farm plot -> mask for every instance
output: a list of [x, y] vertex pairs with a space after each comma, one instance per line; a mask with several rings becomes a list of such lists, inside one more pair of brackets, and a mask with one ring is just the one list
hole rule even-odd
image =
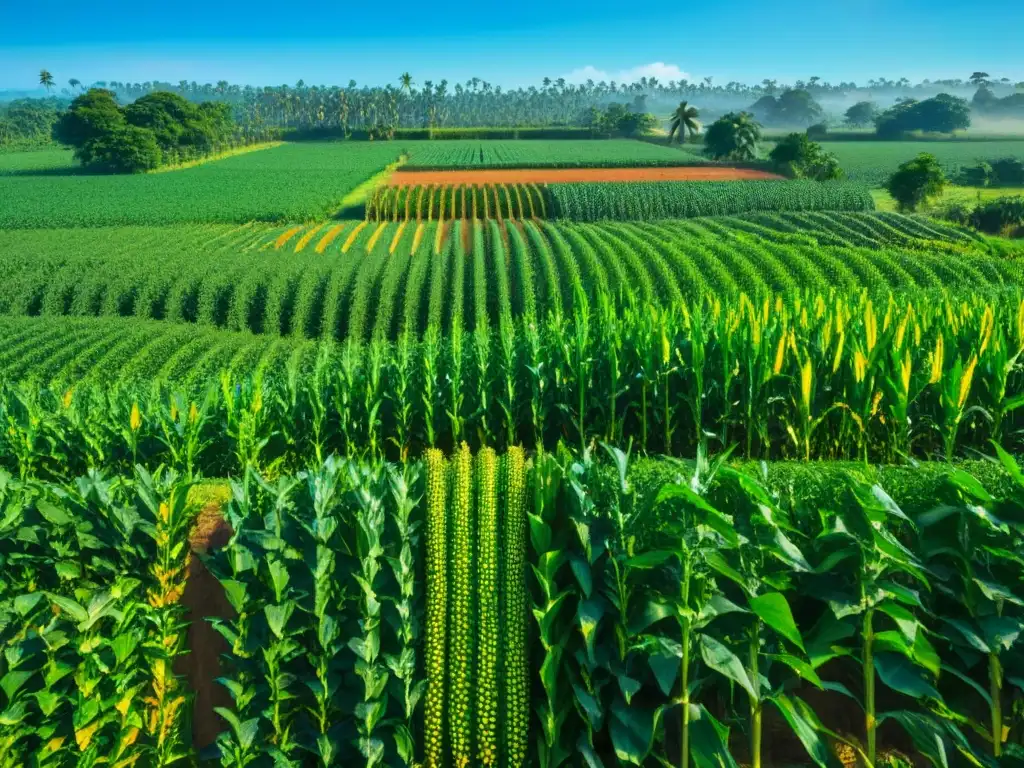
[[[846, 182], [781, 181], [627, 181], [664, 173], [685, 178], [690, 171], [696, 171], [694, 179], [711, 170], [710, 177], [727, 178], [749, 174], [755, 179], [760, 172], [731, 169], [678, 169], [499, 171], [467, 171], [448, 173], [394, 173], [391, 185], [380, 186], [365, 207], [367, 218], [378, 221], [440, 220], [462, 218], [554, 218], [584, 221], [607, 220], [652, 220], [762, 212], [799, 211], [865, 211], [874, 209], [874, 202], [867, 187]], [[410, 181], [424, 175], [436, 179], [436, 183], [410, 185]], [[619, 181], [585, 182], [588, 176], [605, 178], [621, 174]], [[581, 183], [545, 183], [559, 179], [581, 178]]]
[[[0, 228], [83, 227], [129, 224], [165, 224], [195, 222], [300, 221], [326, 218], [334, 214], [340, 202], [353, 188], [398, 159], [405, 149], [397, 143], [340, 143], [292, 144], [232, 157], [185, 170], [164, 173], [123, 176], [82, 175], [76, 172], [50, 172], [46, 166], [5, 174], [0, 170]], [[18, 161], [6, 159], [9, 168], [27, 164], [28, 160]]]
[[688, 151], [647, 142], [624, 139], [595, 139], [589, 140], [469, 141], [464, 140], [435, 142], [419, 145], [412, 153], [404, 169], [421, 171], [467, 168], [556, 168], [693, 166], [710, 164], [710, 161]]
[[867, 288], [877, 294], [961, 286], [996, 289], [1024, 284], [1020, 262], [988, 255], [987, 245], [953, 228], [933, 228], [918, 219], [890, 214], [829, 214], [771, 215], [683, 221], [586, 223], [480, 220], [328, 223], [308, 226], [129, 228], [56, 231], [12, 231], [0, 234], [0, 262], [7, 276], [0, 290], [0, 314], [31, 316], [119, 316], [311, 339], [386, 339], [438, 329], [449, 333], [493, 326], [505, 318], [569, 315], [581, 296], [597, 304], [606, 295], [620, 305], [674, 304], [712, 293], [725, 299], [744, 293], [756, 297], [796, 291]]
[[922, 142], [906, 141], [895, 141], [891, 142], [871, 141], [823, 142], [823, 147], [837, 156], [840, 165], [850, 180], [864, 183], [870, 186], [881, 186], [898, 167], [902, 163], [912, 159], [922, 152], [933, 153], [948, 175], [954, 175], [962, 167], [976, 165], [980, 162], [1012, 157], [1024, 160], [1024, 140], [1008, 141], [926, 141]]

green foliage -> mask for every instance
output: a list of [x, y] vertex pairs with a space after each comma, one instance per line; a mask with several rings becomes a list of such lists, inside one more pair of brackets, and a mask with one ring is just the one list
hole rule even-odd
[[743, 161], [751, 161], [757, 158], [757, 144], [761, 138], [761, 127], [748, 112], [729, 113], [718, 119], [706, 130], [704, 141], [706, 155], [717, 160], [725, 159]]
[[552, 184], [547, 187], [551, 215], [557, 218], [579, 221], [612, 220], [650, 220], [738, 214], [756, 211], [771, 212], [798, 211], [869, 211], [875, 206], [866, 188], [856, 184], [832, 183], [823, 184], [812, 181], [733, 181], [729, 182], [628, 182]]
[[[76, 174], [26, 173], [7, 175], [0, 169], [0, 228], [93, 227], [132, 224], [162, 225], [180, 223], [324, 220], [336, 213], [343, 196], [399, 158], [403, 149], [396, 144], [346, 143], [287, 145], [230, 157], [192, 168], [157, 174], [103, 177]], [[0, 168], [19, 159], [16, 154], [14, 160], [0, 159]]]
[[913, 211], [927, 200], [940, 194], [946, 184], [946, 178], [935, 157], [927, 153], [922, 153], [916, 158], [900, 165], [899, 169], [890, 177], [886, 188], [896, 201], [900, 210]]
[[789, 89], [777, 96], [765, 95], [748, 109], [761, 122], [766, 125], [787, 127], [811, 125], [820, 119], [824, 111], [806, 89]]
[[461, 168], [660, 167], [700, 165], [708, 162], [695, 155], [649, 142], [623, 139], [593, 140], [475, 141], [463, 140], [414, 146], [402, 170], [441, 170]]
[[1024, 229], [1024, 196], [1006, 196], [980, 203], [972, 208], [965, 206], [952, 207], [943, 212], [944, 217], [963, 225], [968, 225], [988, 234], [1013, 236]]
[[863, 101], [855, 104], [847, 109], [844, 115], [846, 123], [851, 126], [857, 128], [873, 125], [878, 113], [878, 109], [877, 105], [869, 101]]
[[769, 154], [770, 159], [778, 166], [792, 176], [820, 181], [836, 180], [842, 178], [843, 174], [834, 155], [824, 152], [821, 145], [810, 140], [809, 134], [791, 133], [776, 145]]
[[919, 131], [930, 133], [952, 133], [958, 130], [964, 130], [970, 126], [970, 107], [966, 100], [943, 93], [923, 101], [908, 99], [881, 113], [875, 119], [876, 132], [881, 138], [895, 138], [910, 132]]
[[16, 99], [0, 106], [0, 149], [29, 147], [51, 145], [53, 128], [59, 118], [63, 105], [62, 101], [55, 98], [45, 99]]

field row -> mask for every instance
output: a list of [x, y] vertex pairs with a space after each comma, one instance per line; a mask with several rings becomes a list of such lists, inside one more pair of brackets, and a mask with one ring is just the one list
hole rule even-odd
[[871, 211], [875, 203], [866, 187], [843, 182], [785, 181], [634, 181], [617, 181], [538, 184], [534, 182], [481, 184], [445, 183], [380, 186], [365, 207], [367, 218], [379, 221], [412, 221], [466, 218], [506, 218], [543, 217], [582, 221], [613, 220], [656, 220], [739, 214], [751, 212], [829, 211]]
[[[921, 295], [914, 299], [875, 299], [856, 291], [774, 299], [709, 299], [656, 310], [647, 305], [623, 309], [609, 304], [524, 324], [505, 319], [494, 329], [469, 334], [428, 332], [423, 340], [315, 345], [266, 336], [261, 344], [244, 335], [119, 319], [5, 319], [1, 327], [11, 340], [0, 357], [0, 371], [9, 382], [31, 377], [32, 384], [0, 395], [0, 418], [11, 427], [0, 439], [0, 455], [17, 460], [26, 429], [35, 444], [47, 433], [70, 446], [61, 461], [89, 466], [88, 452], [129, 459], [117, 419], [126, 417], [134, 401], [141, 415], [135, 436], [158, 462], [168, 449], [162, 441], [169, 412], [180, 413], [193, 398], [206, 419], [205, 438], [221, 474], [238, 472], [241, 453], [257, 464], [298, 466], [312, 451], [403, 456], [427, 446], [451, 448], [463, 441], [494, 446], [631, 441], [642, 451], [692, 457], [703, 443], [721, 450], [736, 445], [746, 457], [895, 460], [904, 455], [951, 457], [994, 439], [1015, 450], [1020, 448], [1024, 412], [1016, 407], [1024, 385], [1018, 358], [1024, 346], [1024, 307], [1018, 293], [996, 297]], [[95, 414], [116, 413], [108, 431], [71, 439]], [[245, 431], [236, 431], [243, 412], [252, 418]], [[185, 392], [184, 406], [168, 396], [180, 388]], [[101, 384], [119, 377], [128, 391]], [[233, 369], [217, 382], [213, 377], [221, 365]]]
[[[874, 485], [860, 472], [831, 473], [829, 465], [801, 466], [791, 486], [770, 485], [768, 465], [749, 471], [722, 462], [633, 464], [623, 451], [538, 453], [531, 461], [518, 446], [503, 454], [461, 446], [447, 459], [437, 450], [393, 466], [356, 457], [309, 457], [298, 474], [247, 467], [229, 488], [192, 485], [200, 470], [186, 449], [169, 470], [143, 462], [118, 475], [4, 477], [2, 494], [17, 519], [0, 529], [0, 553], [8, 564], [0, 575], [0, 711], [8, 713], [3, 747], [11, 765], [30, 765], [39, 753], [60, 767], [109, 753], [128, 766], [194, 762], [201, 747], [225, 765], [314, 762], [326, 768], [365, 764], [367, 752], [388, 766], [525, 768], [583, 751], [591, 765], [839, 765], [833, 750], [845, 747], [867, 765], [882, 765], [881, 755], [926, 754], [936, 766], [1016, 763], [1024, 721], [1014, 702], [1024, 691], [1024, 609], [1014, 591], [1024, 578], [1024, 475], [1010, 455], [974, 476], [958, 466], [921, 467], [933, 484]], [[203, 549], [204, 570], [193, 569], [194, 547]], [[190, 539], [201, 498], [200, 532]]]
[[[472, 221], [355, 225], [349, 250], [321, 251], [310, 245], [323, 230], [291, 228], [276, 236], [245, 228], [243, 237], [255, 239], [250, 250], [212, 250], [199, 257], [186, 238], [154, 255], [167, 237], [162, 229], [128, 231], [141, 239], [50, 233], [10, 232], [0, 238], [0, 254], [7, 276], [0, 290], [0, 314], [58, 316], [123, 316], [303, 338], [342, 339], [390, 339], [435, 328], [444, 331], [485, 329], [503, 318], [561, 316], [607, 295], [620, 305], [674, 305], [710, 294], [726, 300], [743, 292], [753, 297], [797, 290], [869, 290], [882, 293], [964, 286], [1000, 288], [1024, 283], [1019, 263], [989, 256], [968, 242], [930, 242], [923, 248], [879, 247], [875, 240], [896, 226], [925, 235], [943, 236], [910, 218], [821, 216], [813, 222], [834, 237], [863, 238], [859, 247], [832, 246], [778, 232], [779, 243], [762, 239], [758, 232], [772, 230], [751, 220], [732, 225], [709, 219], [695, 222], [564, 224], [530, 220], [523, 222]], [[307, 239], [304, 249], [290, 244]]]
[[440, 141], [416, 146], [404, 168], [410, 170], [438, 170], [464, 168], [553, 168], [690, 166], [710, 163], [698, 155], [672, 147], [625, 139], [587, 140], [476, 141], [466, 140]]

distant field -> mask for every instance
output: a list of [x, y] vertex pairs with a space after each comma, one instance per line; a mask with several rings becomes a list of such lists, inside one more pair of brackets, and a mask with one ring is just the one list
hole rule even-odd
[[[970, 205], [1003, 197], [1024, 196], [1024, 187], [968, 187], [951, 185], [946, 187], [942, 195], [931, 202], [930, 208], [940, 208], [955, 203]], [[887, 211], [895, 211], [897, 207], [895, 201], [885, 189], [874, 189], [871, 193], [878, 210]]]
[[875, 186], [883, 184], [899, 165], [923, 152], [931, 153], [935, 156], [948, 174], [955, 174], [960, 167], [974, 165], [983, 160], [989, 161], [1005, 157], [1016, 157], [1024, 160], [1024, 140], [1008, 141], [952, 141], [948, 142], [918, 141], [879, 142], [875, 141], [823, 142], [824, 148], [836, 155], [842, 168], [849, 179]]
[[496, 168], [560, 168], [682, 166], [703, 165], [708, 161], [689, 151], [645, 142], [625, 139], [604, 140], [458, 141], [433, 142], [419, 146], [412, 153], [405, 169]]
[[411, 143], [338, 143], [292, 144], [233, 157], [185, 170], [149, 175], [115, 176], [83, 175], [72, 164], [70, 154], [61, 150], [0, 155], [0, 228], [20, 228], [105, 225], [304, 220], [323, 219], [333, 215], [345, 194], [398, 158]]

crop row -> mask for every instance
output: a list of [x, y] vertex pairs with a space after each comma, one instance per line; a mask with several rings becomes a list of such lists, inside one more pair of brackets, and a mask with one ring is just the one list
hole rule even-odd
[[819, 182], [799, 180], [791, 181], [665, 182], [620, 182], [551, 184], [546, 187], [549, 197], [548, 211], [551, 217], [578, 221], [613, 220], [650, 220], [728, 215], [752, 212], [824, 211], [869, 211], [874, 209], [874, 203], [866, 186], [848, 182]]
[[[270, 241], [249, 250], [213, 249], [199, 257], [188, 247], [170, 247], [157, 258], [161, 232], [146, 232], [150, 240], [79, 238], [68, 232], [46, 237], [43, 250], [33, 233], [8, 233], [0, 242], [6, 278], [0, 289], [0, 314], [36, 316], [122, 316], [302, 338], [341, 339], [393, 339], [406, 332], [417, 335], [432, 327], [448, 332], [490, 327], [502, 317], [537, 317], [568, 314], [580, 301], [596, 305], [605, 294], [620, 304], [671, 304], [710, 293], [726, 299], [744, 292], [753, 297], [791, 291], [866, 288], [878, 293], [966, 286], [995, 288], [1022, 284], [1018, 262], [990, 257], [969, 242], [919, 241], [920, 249], [823, 247], [814, 239], [778, 235], [778, 244], [713, 220], [689, 222], [569, 224], [457, 220], [453, 223], [352, 225], [358, 243], [320, 253], [314, 245], [282, 258]], [[883, 218], [864, 217], [856, 222], [882, 229], [893, 229]], [[917, 226], [912, 219], [897, 218], [897, 225]]]
[[410, 170], [443, 170], [463, 168], [545, 168], [691, 166], [706, 164], [710, 162], [696, 155], [667, 146], [626, 139], [586, 140], [483, 141], [459, 140], [417, 145], [403, 169]]
[[[148, 767], [196, 759], [187, 724], [214, 720], [205, 698], [191, 714], [192, 684], [226, 690], [220, 732], [205, 754], [225, 765], [387, 765], [438, 768], [564, 764], [580, 751], [593, 766], [836, 764], [839, 748], [871, 766], [889, 760], [994, 766], [1021, 760], [1024, 717], [1015, 703], [1024, 690], [1024, 476], [1012, 457], [999, 453], [1004, 470], [995, 486], [950, 465], [932, 492], [909, 497], [906, 510], [881, 486], [847, 473], [823, 507], [804, 494], [820, 468], [806, 468], [806, 482], [773, 494], [762, 477], [718, 461], [665, 467], [663, 482], [636, 472], [624, 451], [539, 453], [528, 464], [521, 449], [472, 455], [464, 445], [447, 461], [437, 450], [400, 466], [333, 457], [307, 463], [299, 475], [262, 476], [250, 467], [232, 484], [224, 515], [233, 535], [203, 559], [214, 575], [190, 618], [184, 598], [192, 574], [190, 476], [137, 467], [131, 476], [90, 475], [60, 483], [0, 476], [0, 670], [4, 752], [12, 765], [70, 766], [99, 761]], [[195, 658], [211, 659], [215, 646], [187, 645], [207, 621], [224, 640], [219, 678]]]
[[488, 184], [484, 185], [418, 185], [384, 186], [377, 189], [366, 207], [367, 219], [373, 221], [437, 221], [463, 219], [519, 219], [547, 217], [546, 192], [535, 184]]
[[901, 163], [911, 160], [922, 152], [935, 155], [947, 175], [954, 176], [961, 168], [1006, 157], [1014, 157], [1024, 160], [1024, 141], [1018, 140], [1001, 141], [893, 141], [889, 142], [869, 141], [848, 141], [824, 142], [825, 149], [835, 154], [841, 167], [849, 179], [872, 186], [882, 186]]
[[[138, 458], [177, 465], [188, 441], [195, 440], [195, 461], [222, 475], [246, 466], [300, 466], [306, 456], [332, 452], [403, 457], [427, 447], [450, 448], [465, 440], [474, 445], [554, 445], [563, 440], [582, 446], [595, 439], [634, 444], [644, 452], [693, 457], [704, 445], [720, 451], [736, 445], [745, 457], [895, 460], [902, 455], [950, 457], [997, 440], [1009, 449], [1020, 447], [1024, 305], [1017, 296], [948, 298], [940, 295], [874, 301], [862, 292], [759, 301], [714, 299], [660, 309], [644, 306], [623, 309], [606, 302], [595, 308], [522, 324], [506, 319], [493, 329], [443, 338], [432, 330], [421, 340], [322, 345], [311, 365], [308, 352], [300, 347], [280, 370], [266, 363], [283, 358], [268, 349], [254, 378], [229, 371], [190, 390], [158, 379], [118, 386], [92, 386], [49, 368], [51, 380], [7, 387], [0, 397], [0, 418], [9, 428], [0, 438], [0, 460], [21, 473], [43, 464], [55, 471]], [[157, 354], [148, 356], [155, 373], [167, 365]], [[126, 432], [134, 407], [137, 425]], [[132, 361], [138, 373], [146, 362]]]

